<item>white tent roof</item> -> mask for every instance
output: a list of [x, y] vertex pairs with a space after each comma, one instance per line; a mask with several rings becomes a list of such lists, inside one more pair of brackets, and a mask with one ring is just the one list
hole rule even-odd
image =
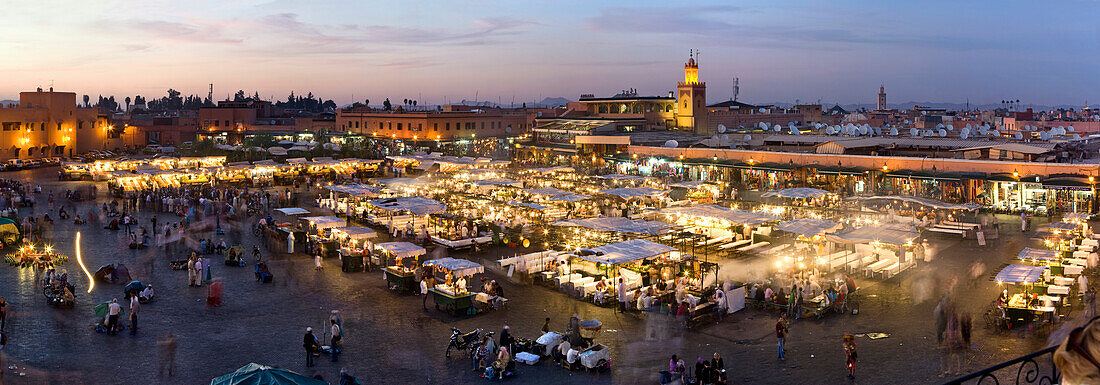
[[463, 259], [457, 259], [449, 257], [437, 259], [424, 262], [424, 266], [434, 266], [446, 270], [451, 271], [453, 275], [457, 277], [462, 276], [469, 276], [475, 274], [484, 272], [484, 267], [478, 263]]
[[409, 178], [399, 177], [401, 178], [377, 179], [373, 179], [374, 182], [384, 185], [388, 187], [411, 186], [421, 186], [430, 184], [430, 182], [424, 180]]
[[711, 183], [704, 181], [687, 181], [685, 182], [681, 182], [668, 185], [671, 187], [685, 188], [688, 189], [692, 189], [704, 186], [710, 185]]
[[724, 220], [733, 224], [752, 226], [779, 220], [780, 218], [773, 215], [737, 209], [732, 209], [714, 205], [705, 204], [686, 207], [673, 207], [660, 210], [661, 213]]
[[597, 176], [598, 178], [617, 181], [642, 181], [646, 179], [646, 177], [641, 176], [618, 174], [609, 174], [607, 175]]
[[506, 203], [509, 205], [529, 208], [537, 210], [545, 210], [549, 208], [549, 207], [540, 204], [534, 203], [521, 202], [513, 200]]
[[675, 248], [650, 241], [642, 239], [635, 239], [631, 240], [609, 244], [593, 248], [586, 249], [592, 253], [588, 255], [577, 255], [578, 258], [598, 263], [611, 264], [611, 265], [625, 263], [641, 259], [656, 257], [677, 250]]
[[840, 225], [832, 221], [824, 219], [801, 218], [779, 223], [776, 227], [777, 230], [804, 235], [810, 237], [824, 233], [832, 232], [838, 229]]
[[289, 158], [285, 161], [289, 164], [304, 164], [307, 162], [306, 158]]
[[814, 188], [784, 188], [786, 189], [772, 190], [764, 193], [760, 197], [770, 197], [775, 196], [779, 197], [799, 199], [812, 198], [818, 198], [830, 194], [828, 191]]
[[388, 242], [382, 243], [375, 244], [375, 248], [383, 250], [390, 253], [399, 258], [414, 257], [424, 255], [426, 251], [424, 248], [409, 242]]
[[300, 218], [308, 222], [312, 225], [319, 228], [328, 228], [339, 227], [344, 224], [345, 224], [345, 220], [337, 217], [331, 216], [314, 216], [310, 217], [306, 217]]
[[952, 204], [925, 198], [910, 196], [899, 196], [896, 195], [892, 196], [853, 197], [847, 198], [847, 199], [870, 200], [895, 200], [913, 203], [928, 207], [940, 209], [949, 209], [953, 210], [957, 209], [970, 210], [975, 210], [980, 207], [976, 204], [969, 203], [961, 204]]
[[347, 185], [338, 185], [324, 186], [325, 189], [336, 192], [345, 193], [354, 196], [377, 196], [380, 191], [380, 187], [361, 184], [349, 184]]
[[370, 204], [376, 207], [393, 212], [408, 211], [416, 215], [425, 215], [440, 212], [446, 210], [446, 205], [442, 203], [423, 196], [414, 196], [410, 197], [397, 197], [372, 200]]
[[287, 208], [280, 208], [274, 210], [282, 213], [286, 215], [298, 215], [309, 214], [309, 211], [301, 208], [293, 207]]
[[530, 194], [534, 195], [538, 195], [554, 197], [564, 195], [571, 194], [570, 191], [563, 190], [552, 187], [543, 187], [539, 188], [525, 189], [524, 191]]
[[541, 173], [566, 172], [574, 172], [574, 168], [566, 166], [553, 166], [555, 167], [537, 168], [529, 169], [529, 170]]
[[1062, 254], [1059, 250], [1043, 249], [1025, 248], [1019, 252], [1017, 258], [1023, 260], [1033, 260], [1056, 261], [1060, 260]]
[[578, 226], [600, 231], [610, 231], [656, 235], [666, 232], [671, 227], [667, 223], [655, 221], [633, 220], [622, 217], [596, 217], [598, 218], [575, 219], [563, 220], [552, 223], [555, 225], [564, 226]]
[[666, 194], [667, 191], [646, 187], [631, 187], [627, 188], [616, 188], [599, 191], [599, 193], [617, 196], [621, 198], [626, 199], [641, 197], [654, 197]]
[[577, 202], [582, 201], [591, 198], [590, 196], [581, 194], [572, 194], [568, 195], [558, 196], [550, 199], [554, 201]]
[[828, 240], [839, 243], [868, 243], [876, 241], [896, 245], [903, 245], [910, 241], [917, 238], [920, 234], [911, 226], [896, 224], [881, 224], [879, 225], [862, 227], [843, 233], [826, 235]]
[[343, 234], [354, 240], [362, 239], [373, 238], [377, 236], [377, 232], [369, 228], [363, 227], [337, 227], [332, 229], [333, 233]]
[[474, 185], [480, 187], [501, 187], [505, 186], [518, 187], [522, 187], [522, 182], [521, 182], [506, 178], [495, 178], [493, 179], [489, 179], [481, 180], [473, 182]]
[[1090, 215], [1086, 213], [1067, 213], [1064, 217], [1063, 221], [1067, 222], [1076, 221], [1087, 221], [1090, 217]]

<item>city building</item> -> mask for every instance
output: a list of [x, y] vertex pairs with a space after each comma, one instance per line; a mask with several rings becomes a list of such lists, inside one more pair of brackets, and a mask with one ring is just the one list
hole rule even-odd
[[195, 140], [212, 139], [217, 142], [238, 144], [248, 137], [258, 135], [267, 135], [294, 140], [312, 140], [314, 135], [323, 131], [330, 132], [336, 130], [336, 118], [331, 113], [312, 114], [308, 113], [296, 114], [289, 113], [267, 101], [258, 100], [236, 101], [218, 101], [217, 107], [204, 107], [199, 109], [198, 116], [200, 127]]
[[20, 93], [19, 103], [0, 107], [0, 159], [7, 159], [53, 157], [72, 157], [91, 150], [115, 149], [133, 144], [136, 130], [127, 130], [128, 127], [110, 124], [108, 118], [97, 109], [80, 107], [77, 103], [77, 94], [72, 92], [59, 92], [52, 89]]
[[517, 137], [528, 131], [535, 123], [536, 114], [524, 108], [514, 109], [462, 106], [445, 106], [438, 110], [406, 110], [399, 108], [390, 112], [367, 107], [344, 108], [337, 111], [334, 124], [334, 131], [359, 134], [365, 137], [380, 137], [405, 140], [432, 140], [449, 141], [461, 139], [500, 137]]

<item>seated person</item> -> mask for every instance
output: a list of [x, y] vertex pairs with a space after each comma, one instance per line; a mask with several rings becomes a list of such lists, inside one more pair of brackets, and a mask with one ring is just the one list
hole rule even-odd
[[75, 300], [74, 294], [72, 292], [69, 287], [65, 286], [67, 287], [63, 287], [61, 294], [61, 300], [66, 303], [73, 303]]
[[74, 220], [74, 224], [77, 225], [81, 225], [86, 223], [86, 221], [79, 215], [77, 215]]
[[763, 303], [765, 300], [765, 296], [766, 290], [760, 289], [756, 289], [758, 290], [755, 290], [754, 300], [758, 302]]
[[153, 289], [151, 285], [147, 285], [138, 295], [139, 297], [139, 301], [148, 301], [152, 299], [155, 294]]
[[568, 339], [563, 339], [561, 343], [552, 351], [553, 358], [555, 361], [562, 362], [567, 356], [571, 348], [572, 348]]
[[566, 360], [567, 368], [571, 370], [577, 367], [580, 351], [576, 349], [571, 348], [566, 355]]
[[997, 307], [1004, 307], [1008, 302], [1007, 288], [1006, 290], [1005, 288], [1000, 295], [997, 300]]
[[512, 357], [509, 351], [507, 346], [501, 346], [497, 359], [493, 364], [496, 373], [498, 374], [498, 378], [502, 378], [504, 373], [509, 367], [512, 361]]

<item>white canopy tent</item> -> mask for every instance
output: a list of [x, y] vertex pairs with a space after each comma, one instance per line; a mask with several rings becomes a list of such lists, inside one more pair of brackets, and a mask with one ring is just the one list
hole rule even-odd
[[825, 190], [813, 188], [786, 188], [784, 189], [772, 190], [762, 194], [761, 197], [777, 197], [797, 199], [818, 198], [831, 194], [831, 193]]
[[642, 176], [631, 175], [617, 174], [609, 174], [596, 177], [598, 178], [615, 181], [643, 181], [647, 179], [646, 177]]
[[553, 201], [575, 202], [579, 202], [591, 198], [590, 196], [581, 194], [570, 194], [568, 195], [558, 196], [550, 199]]
[[926, 198], [911, 196], [903, 196], [893, 195], [891, 196], [852, 197], [846, 199], [865, 200], [893, 200], [907, 202], [927, 207], [939, 209], [958, 210], [977, 210], [980, 206], [972, 203], [956, 204], [947, 203]]
[[660, 213], [685, 217], [707, 218], [711, 219], [724, 221], [734, 225], [744, 225], [753, 226], [775, 221], [777, 221], [781, 218], [773, 215], [737, 209], [732, 209], [714, 205], [706, 204], [686, 207], [673, 207], [660, 210]]
[[385, 251], [398, 258], [415, 257], [426, 254], [426, 250], [424, 248], [409, 242], [387, 242], [385, 243], [379, 243], [374, 245], [376, 249]]
[[668, 193], [668, 191], [645, 187], [629, 187], [627, 188], [616, 188], [599, 191], [598, 193], [616, 196], [623, 199], [627, 199], [647, 197], [657, 197], [662, 196]]
[[582, 250], [578, 253], [575, 253], [576, 257], [588, 261], [612, 265], [631, 262], [636, 260], [656, 257], [676, 250], [676, 248], [641, 239], [634, 239], [626, 241], [604, 245], [598, 247]]
[[347, 222], [343, 219], [332, 216], [314, 216], [310, 217], [302, 217], [301, 219], [309, 223], [313, 227], [319, 229], [317, 230], [331, 228], [340, 227]]
[[372, 196], [377, 196], [380, 191], [380, 187], [361, 184], [350, 184], [346, 185], [337, 185], [325, 186], [322, 188], [335, 192], [342, 193], [357, 197]]
[[457, 259], [449, 257], [432, 260], [424, 262], [424, 266], [432, 266], [452, 272], [453, 276], [457, 277], [468, 276], [475, 274], [484, 272], [484, 267], [478, 263], [463, 259]]
[[911, 226], [895, 224], [879, 224], [881, 225], [867, 226], [862, 227], [842, 233], [832, 234], [826, 235], [827, 239], [837, 243], [849, 243], [847, 244], [879, 242], [901, 246], [917, 238], [920, 234], [916, 229]]
[[805, 218], [801, 218], [779, 223], [776, 227], [777, 230], [798, 234], [808, 237], [812, 237], [821, 234], [833, 232], [840, 228], [841, 225], [832, 221], [824, 219]]
[[293, 207], [289, 207], [287, 208], [280, 208], [273, 210], [283, 214], [291, 216], [309, 214], [309, 211], [301, 208]]
[[622, 217], [598, 217], [596, 218], [572, 219], [557, 221], [552, 224], [562, 226], [578, 226], [600, 231], [609, 231], [655, 235], [666, 233], [671, 226], [667, 223], [655, 221], [633, 220]]
[[532, 195], [537, 195], [541, 196], [554, 197], [567, 195], [572, 193], [569, 191], [563, 190], [552, 187], [543, 187], [539, 188], [535, 188], [522, 190], [525, 192]]
[[339, 237], [346, 237], [352, 240], [368, 239], [377, 237], [377, 232], [369, 228], [363, 227], [337, 227], [332, 229], [332, 232]]
[[388, 211], [392, 213], [404, 211], [408, 211], [416, 215], [426, 215], [441, 212], [446, 210], [446, 205], [442, 203], [423, 196], [413, 196], [411, 197], [399, 197], [379, 199], [373, 200], [369, 202], [372, 206]]

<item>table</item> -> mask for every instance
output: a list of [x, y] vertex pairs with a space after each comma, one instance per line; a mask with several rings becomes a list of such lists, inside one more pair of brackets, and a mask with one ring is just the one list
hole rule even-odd
[[413, 292], [418, 285], [413, 272], [405, 272], [391, 266], [384, 269], [384, 271], [388, 285], [395, 288], [398, 292]]
[[452, 315], [467, 313], [473, 308], [473, 298], [477, 295], [473, 293], [453, 294], [444, 292], [436, 288], [432, 288], [428, 290], [432, 295], [437, 309], [445, 310]]

